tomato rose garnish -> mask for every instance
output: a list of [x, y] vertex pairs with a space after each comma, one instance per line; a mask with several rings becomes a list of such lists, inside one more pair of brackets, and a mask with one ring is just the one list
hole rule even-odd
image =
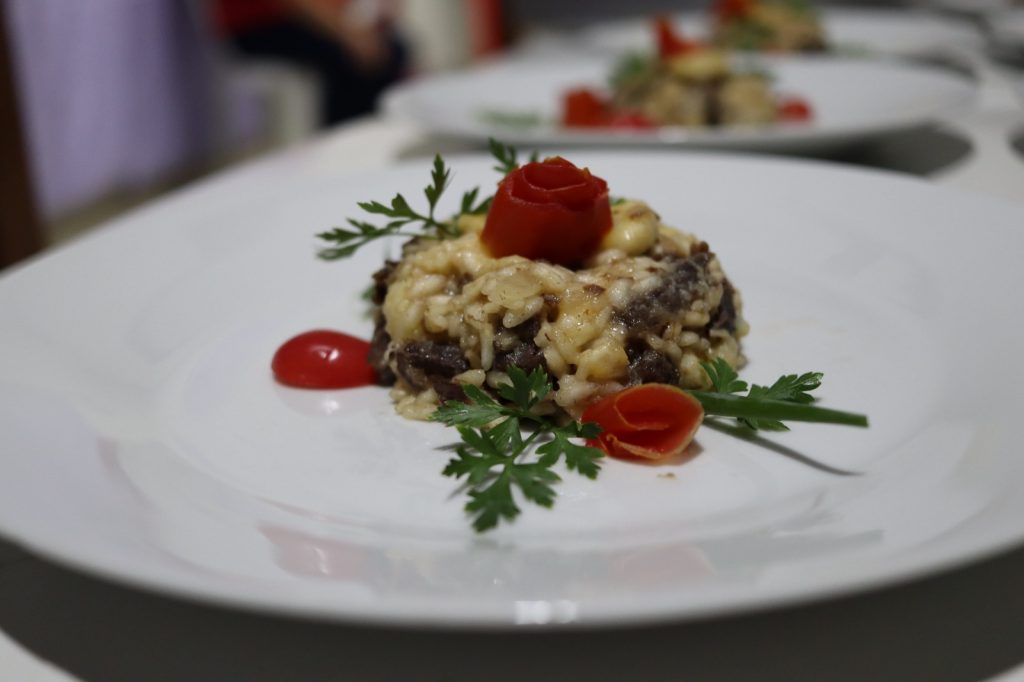
[[563, 125], [570, 127], [599, 127], [604, 126], [610, 117], [609, 104], [595, 91], [584, 87], [567, 91], [564, 96], [563, 117]]
[[702, 47], [698, 42], [686, 40], [675, 31], [670, 18], [666, 17], [658, 17], [655, 21], [654, 27], [657, 41], [659, 58], [664, 59], [691, 52]]
[[488, 251], [495, 257], [518, 255], [532, 259], [541, 259], [569, 267], [578, 265], [596, 250], [602, 238], [611, 229], [612, 221], [607, 184], [604, 180], [560, 157], [553, 157], [540, 162], [532, 162], [515, 169], [502, 180], [492, 202], [481, 238]]
[[647, 129], [656, 127], [655, 122], [637, 110], [614, 110], [609, 102], [602, 98], [601, 94], [593, 90], [585, 88], [578, 88], [566, 92], [564, 96], [562, 123], [565, 127], [587, 128]]
[[739, 19], [747, 16], [754, 8], [754, 0], [718, 0], [715, 5], [715, 12], [721, 20]]
[[704, 409], [697, 399], [677, 387], [665, 384], [643, 384], [606, 396], [589, 406], [580, 418], [582, 422], [596, 422], [603, 430], [596, 439], [588, 441], [588, 445], [598, 448], [615, 457], [659, 460], [681, 453], [691, 442], [704, 417]]

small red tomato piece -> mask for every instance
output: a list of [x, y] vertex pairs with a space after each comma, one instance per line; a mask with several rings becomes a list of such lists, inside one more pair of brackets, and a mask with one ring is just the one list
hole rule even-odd
[[282, 344], [273, 356], [271, 367], [277, 381], [288, 386], [303, 388], [329, 389], [365, 386], [376, 383], [376, 374], [368, 360], [370, 343], [344, 333], [328, 330], [313, 330], [294, 337]]
[[608, 105], [604, 98], [597, 92], [586, 88], [578, 88], [566, 92], [564, 96], [563, 109], [563, 125], [567, 127], [598, 127], [604, 125], [608, 118]]
[[812, 110], [809, 104], [804, 100], [796, 97], [784, 100], [780, 103], [778, 112], [780, 120], [797, 122], [798, 121], [809, 121], [812, 117]]
[[628, 388], [600, 399], [585, 410], [581, 418], [581, 422], [596, 422], [603, 431], [588, 444], [616, 457], [659, 460], [681, 453], [691, 442], [704, 417], [703, 407], [698, 400], [678, 387], [665, 384], [645, 384]]

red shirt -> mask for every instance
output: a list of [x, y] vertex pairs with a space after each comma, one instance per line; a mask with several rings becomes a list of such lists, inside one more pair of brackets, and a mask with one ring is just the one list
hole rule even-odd
[[222, 34], [238, 33], [250, 29], [275, 23], [288, 16], [288, 9], [276, 0], [217, 0], [214, 4], [215, 18], [215, 24]]

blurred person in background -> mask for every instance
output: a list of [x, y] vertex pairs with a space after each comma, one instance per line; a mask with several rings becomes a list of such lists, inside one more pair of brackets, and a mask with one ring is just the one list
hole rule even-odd
[[247, 56], [283, 60], [313, 72], [322, 87], [322, 124], [327, 125], [372, 112], [379, 94], [403, 75], [407, 68], [407, 49], [395, 30], [394, 9], [391, 2], [376, 0], [213, 0], [217, 27], [239, 53]]

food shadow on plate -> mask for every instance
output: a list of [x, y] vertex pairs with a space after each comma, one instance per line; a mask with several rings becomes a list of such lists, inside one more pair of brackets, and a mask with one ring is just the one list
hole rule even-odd
[[1011, 138], [1011, 145], [1016, 154], [1020, 157], [1022, 162], [1024, 162], [1024, 126], [1022, 128], [1016, 131]]
[[719, 419], [712, 418], [704, 421], [703, 425], [714, 430], [722, 432], [759, 446], [816, 470], [838, 476], [859, 476], [863, 473], [834, 467], [786, 446], [763, 437], [747, 428], [740, 426], [735, 426]]
[[856, 148], [852, 148], [836, 156], [834, 160], [855, 165], [885, 169], [922, 177], [928, 177], [961, 162], [972, 153], [973, 147], [968, 139], [952, 131], [942, 128], [929, 126], [888, 134]]
[[[924, 126], [882, 135], [870, 141], [823, 154], [802, 154], [806, 157], [836, 161], [853, 165], [880, 168], [922, 177], [928, 177], [960, 162], [970, 155], [973, 147], [968, 139], [950, 130], [935, 126]], [[411, 144], [398, 151], [397, 159], [426, 159], [439, 152], [443, 155], [486, 152], [486, 144], [435, 135], [428, 140]], [[715, 153], [711, 150], [666, 147], [663, 152], [684, 154], [695, 151]], [[538, 145], [537, 150], [549, 153], [568, 153], [567, 148]], [[765, 155], [764, 151], [750, 151], [742, 153]], [[600, 148], [594, 145], [589, 151]]]
[[[835, 467], [789, 447], [766, 438], [751, 430], [741, 426], [729, 424], [721, 419], [712, 418], [704, 420], [703, 425], [713, 430], [728, 434], [744, 441], [758, 446], [796, 462], [821, 472], [837, 476], [860, 476], [864, 473]], [[667, 458], [658, 460], [633, 459], [628, 462], [638, 466], [651, 467], [674, 466], [686, 463], [703, 453], [703, 448], [698, 442], [694, 441], [681, 452]], [[435, 448], [441, 452], [455, 453], [463, 444], [454, 441]], [[465, 493], [470, 487], [469, 482], [463, 482], [450, 494], [450, 499]]]

